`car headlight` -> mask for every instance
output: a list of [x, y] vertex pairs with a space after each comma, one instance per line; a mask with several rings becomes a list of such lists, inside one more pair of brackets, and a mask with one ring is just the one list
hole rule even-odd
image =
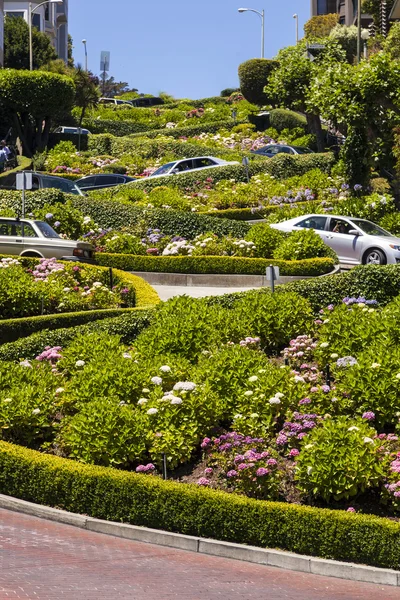
[[395, 250], [396, 250], [400, 251], [400, 245], [389, 244], [389, 247]]

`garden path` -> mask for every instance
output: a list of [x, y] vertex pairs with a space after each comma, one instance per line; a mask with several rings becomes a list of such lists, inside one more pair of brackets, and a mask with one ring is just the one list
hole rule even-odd
[[0, 509], [0, 600], [13, 599], [40, 600], [291, 600], [399, 600], [400, 594], [399, 588], [354, 582], [294, 572], [227, 559], [214, 557], [158, 546], [120, 539]]

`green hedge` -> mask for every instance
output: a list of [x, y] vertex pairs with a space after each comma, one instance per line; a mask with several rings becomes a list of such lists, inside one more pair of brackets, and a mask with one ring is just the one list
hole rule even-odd
[[270, 112], [270, 126], [274, 128], [280, 132], [287, 129], [301, 128], [305, 130], [307, 129], [307, 122], [305, 117], [295, 112], [283, 109], [275, 109]]
[[23, 318], [0, 320], [0, 344], [12, 342], [22, 337], [25, 337], [44, 329], [49, 330], [74, 327], [89, 322], [117, 316], [125, 312], [129, 312], [136, 309], [105, 309], [101, 310], [84, 311], [78, 312], [38, 316]]
[[[155, 138], [160, 135], [167, 135], [175, 138], [184, 137], [190, 137], [202, 134], [203, 133], [215, 133], [222, 129], [229, 130], [233, 129], [236, 125], [244, 124], [248, 124], [248, 121], [237, 121], [236, 124], [232, 118], [228, 120], [218, 121], [211, 123], [201, 123], [201, 120], [195, 122], [199, 124], [197, 124], [184, 127], [180, 127], [169, 129], [165, 128], [146, 131], [144, 135], [149, 138]], [[136, 133], [130, 136], [134, 138], [139, 136], [143, 136], [143, 133]]]
[[219, 235], [231, 235], [235, 237], [244, 237], [250, 228], [250, 224], [243, 222], [241, 223], [226, 219], [218, 219], [214, 217], [195, 213], [161, 209], [149, 209], [135, 206], [131, 203], [118, 201], [95, 199], [89, 197], [73, 196], [71, 200], [74, 206], [91, 217], [103, 228], [117, 228], [134, 225], [143, 220], [148, 228], [160, 228], [167, 235], [180, 235], [191, 239], [202, 233], [213, 232]]
[[124, 136], [134, 134], [139, 134], [143, 135], [143, 133], [155, 128], [155, 124], [152, 129], [151, 124], [138, 122], [110, 120], [86, 118], [83, 122], [83, 127], [88, 129], [93, 134], [111, 134], [117, 136]]
[[276, 502], [259, 501], [234, 494], [163, 480], [158, 477], [139, 475], [109, 468], [89, 466], [6, 443], [0, 441], [0, 493], [37, 503], [56, 507], [97, 518], [207, 538], [211, 538], [261, 547], [276, 548], [307, 555], [397, 569], [400, 564], [400, 524], [384, 518]]
[[331, 272], [334, 266], [334, 261], [330, 258], [320, 258], [290, 261], [259, 258], [251, 258], [220, 256], [142, 256], [123, 254], [114, 254], [98, 253], [96, 259], [99, 264], [129, 271], [144, 272], [199, 274], [230, 274], [253, 275], [265, 275], [267, 267], [272, 264], [280, 268], [281, 276], [316, 276]]
[[[330, 153], [318, 153], [293, 156], [281, 153], [273, 158], [262, 158], [252, 161], [249, 166], [249, 173], [251, 177], [260, 173], [267, 173], [278, 179], [286, 179], [298, 175], [302, 175], [311, 170], [317, 168], [324, 172], [329, 173], [334, 163], [334, 155]], [[208, 177], [215, 183], [222, 180], [231, 179], [243, 182], [247, 181], [246, 171], [242, 165], [229, 165], [216, 168], [208, 168], [197, 171], [153, 178], [146, 178], [127, 184], [147, 191], [159, 186], [164, 185], [175, 187], [183, 191], [199, 183], [205, 183]]]
[[23, 358], [34, 359], [37, 355], [41, 353], [46, 346], [59, 346], [63, 347], [71, 341], [77, 336], [81, 334], [85, 335], [92, 332], [105, 332], [111, 335], [120, 335], [122, 343], [131, 344], [136, 338], [138, 334], [150, 324], [152, 312], [151, 310], [137, 309], [130, 309], [132, 310], [121, 312], [120, 316], [95, 321], [78, 326], [52, 330], [46, 329], [15, 341], [4, 344], [0, 346], [0, 360], [9, 361], [15, 361]]
[[[195, 144], [187, 142], [182, 144], [182, 142], [170, 137], [165, 142], [165, 139], [140, 137], [132, 139], [132, 137], [119, 137], [111, 136], [110, 152], [106, 153], [117, 157], [124, 153], [128, 153], [132, 152], [139, 154], [145, 158], [158, 158], [168, 153], [172, 153], [175, 159], [214, 155], [217, 151], [219, 157], [229, 160], [231, 156], [237, 157], [237, 152], [229, 149], [215, 149], [199, 142]], [[94, 143], [97, 136], [91, 136], [91, 144]], [[107, 136], [100, 136], [103, 138]]]

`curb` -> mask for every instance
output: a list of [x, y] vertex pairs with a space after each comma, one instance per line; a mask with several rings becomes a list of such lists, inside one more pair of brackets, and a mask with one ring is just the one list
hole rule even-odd
[[86, 530], [140, 542], [158, 545], [209, 555], [301, 572], [339, 578], [347, 580], [393, 586], [400, 586], [400, 571], [312, 557], [279, 550], [261, 548], [174, 533], [127, 524], [108, 521], [98, 519], [28, 502], [23, 500], [0, 494], [0, 508], [81, 528]]

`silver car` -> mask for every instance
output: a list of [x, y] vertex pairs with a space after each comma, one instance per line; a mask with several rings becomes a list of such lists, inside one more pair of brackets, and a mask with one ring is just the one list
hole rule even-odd
[[67, 240], [60, 237], [49, 224], [43, 221], [7, 218], [0, 217], [0, 254], [15, 255], [30, 257], [47, 258], [56, 258], [90, 263], [94, 263], [94, 250], [92, 245], [86, 242]]
[[210, 156], [206, 156], [204, 157], [200, 157], [188, 158], [168, 163], [160, 167], [153, 173], [149, 177], [153, 178], [162, 176], [179, 174], [180, 173], [203, 169], [232, 165], [238, 165], [238, 161], [231, 161], [229, 162], [219, 158]]
[[286, 232], [290, 232], [305, 229], [312, 229], [321, 236], [324, 242], [336, 252], [340, 262], [351, 264], [393, 264], [400, 263], [400, 239], [368, 220], [343, 216], [314, 214], [308, 214], [279, 223], [270, 225], [274, 228]]

